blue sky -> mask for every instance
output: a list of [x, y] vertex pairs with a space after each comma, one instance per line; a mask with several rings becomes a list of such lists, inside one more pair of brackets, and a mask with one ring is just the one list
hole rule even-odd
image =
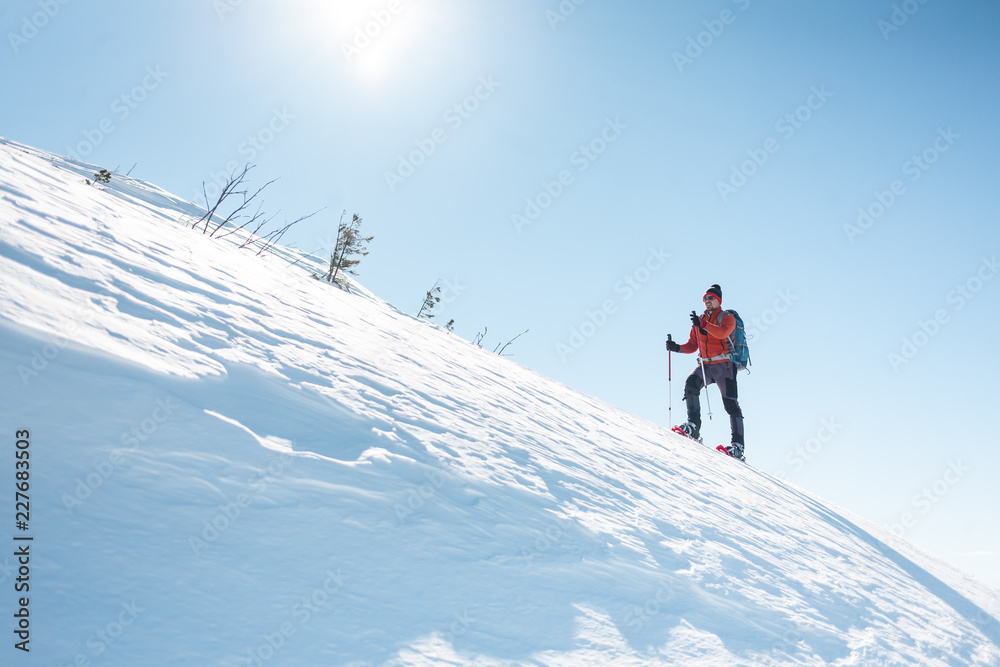
[[[362, 283], [402, 310], [416, 313], [425, 291], [440, 279], [445, 288], [439, 319], [455, 318], [455, 334], [470, 340], [488, 327], [484, 347], [492, 348], [527, 330], [509, 349], [515, 361], [662, 425], [668, 425], [666, 333], [685, 339], [689, 313], [712, 282], [722, 284], [725, 306], [738, 309], [754, 330], [751, 374], [739, 377], [749, 461], [883, 525], [991, 583], [1000, 585], [1000, 525], [993, 471], [1000, 465], [994, 422], [998, 279], [997, 175], [1000, 6], [984, 0], [777, 2], [717, 0], [703, 3], [413, 0], [339, 2], [238, 0], [107, 3], [11, 0], [2, 9], [0, 135], [120, 170], [190, 198], [230, 166], [253, 162], [255, 183], [281, 178], [264, 192], [265, 208], [291, 219], [326, 207], [284, 238], [303, 249], [327, 251], [341, 210], [359, 213], [375, 239], [359, 270]], [[681, 390], [694, 359], [673, 355], [673, 422], [682, 420]], [[726, 417], [714, 388], [706, 439], [726, 442]]]

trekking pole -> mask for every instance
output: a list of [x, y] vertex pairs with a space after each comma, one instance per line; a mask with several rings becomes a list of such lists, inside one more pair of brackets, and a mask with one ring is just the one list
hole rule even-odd
[[705, 386], [706, 394], [706, 402], [708, 410], [708, 415], [710, 421], [712, 418], [712, 414], [708, 389], [707, 376], [706, 377], [705, 365], [702, 358], [699, 358], [699, 365], [701, 366], [703, 375], [703, 382]]
[[670, 349], [670, 344], [672, 341], [672, 337], [670, 333], [667, 336], [668, 362], [668, 422], [670, 427], [673, 428], [672, 415], [672, 356], [672, 352]]
[[[709, 420], [712, 420], [712, 414], [708, 389], [707, 376], [704, 363], [701, 348], [700, 335], [698, 339], [699, 343], [699, 357], [698, 362], [701, 367], [703, 375], [703, 382], [706, 393], [706, 402], [708, 409]], [[707, 334], [706, 336], [704, 354], [707, 354]], [[695, 315], [694, 310], [691, 315]], [[696, 331], [697, 336], [700, 332]]]

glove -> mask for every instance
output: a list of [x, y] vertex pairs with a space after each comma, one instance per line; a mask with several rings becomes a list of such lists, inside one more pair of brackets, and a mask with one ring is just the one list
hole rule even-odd
[[669, 339], [666, 343], [666, 348], [671, 352], [680, 352], [680, 346], [677, 342]]
[[706, 335], [707, 331], [703, 327], [700, 319], [696, 312], [692, 310], [691, 314], [692, 326], [699, 330], [702, 335]]

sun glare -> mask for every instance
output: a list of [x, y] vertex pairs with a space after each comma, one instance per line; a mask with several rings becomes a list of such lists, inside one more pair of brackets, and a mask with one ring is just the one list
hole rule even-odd
[[394, 73], [419, 62], [417, 49], [421, 36], [430, 23], [428, 19], [430, 10], [425, 3], [414, 0], [366, 0], [358, 2], [314, 3], [308, 20], [313, 29], [321, 31], [344, 69], [361, 80], [371, 83], [383, 82]]

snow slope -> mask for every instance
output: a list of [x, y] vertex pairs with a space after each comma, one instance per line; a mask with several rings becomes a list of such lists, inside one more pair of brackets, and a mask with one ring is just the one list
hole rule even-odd
[[[1000, 665], [1000, 594], [869, 523], [757, 471], [557, 383], [394, 309], [369, 293], [349, 294], [313, 279], [292, 249], [263, 258], [192, 231], [180, 222], [196, 212], [191, 205], [147, 183], [117, 175], [103, 188], [83, 183], [97, 169], [4, 140], [0, 144], [0, 369], [2, 373], [0, 497], [6, 498], [0, 541], [32, 535], [30, 654], [14, 649], [16, 559], [0, 555], [0, 606], [3, 665], [776, 665]], [[14, 529], [14, 431], [30, 430], [32, 519], [27, 533]]]

